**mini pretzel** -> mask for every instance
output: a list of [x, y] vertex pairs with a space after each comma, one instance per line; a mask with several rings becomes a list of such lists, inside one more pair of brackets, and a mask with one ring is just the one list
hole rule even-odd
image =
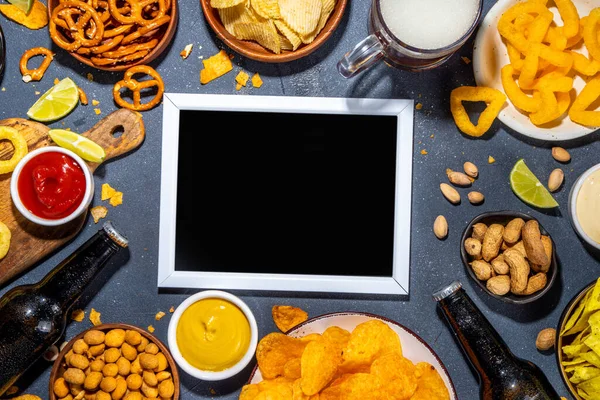
[[[115, 102], [120, 106], [126, 108], [136, 111], [143, 111], [151, 109], [161, 102], [164, 91], [164, 83], [158, 73], [152, 68], [145, 65], [139, 65], [128, 69], [125, 73], [123, 80], [116, 83], [113, 89], [113, 94]], [[145, 104], [141, 103], [141, 90], [154, 86], [157, 86], [157, 92], [154, 98]], [[133, 104], [130, 103], [122, 99], [120, 91], [124, 86], [133, 92]], [[142, 81], [138, 81], [132, 76], [139, 73], [143, 73], [152, 77], [153, 79]]]
[[146, 56], [149, 52], [149, 50], [143, 50], [118, 58], [111, 58], [101, 57], [103, 58], [95, 57], [91, 57], [91, 61], [96, 65], [100, 66], [111, 65], [121, 62], [125, 62], [125, 63], [133, 61], [138, 60]]
[[131, 33], [124, 38], [122, 42], [123, 45], [126, 45], [134, 41], [144, 35], [154, 30], [170, 21], [170, 16], [166, 15], [155, 20], [151, 23], [145, 26], [141, 27], [136, 31]]
[[[104, 24], [96, 10], [86, 3], [78, 0], [64, 0], [55, 7], [50, 18], [49, 29], [50, 35], [55, 44], [68, 51], [74, 51], [82, 46], [89, 47], [98, 45], [103, 38], [104, 30]], [[70, 34], [72, 42], [57, 30], [57, 25], [65, 29], [65, 25]], [[92, 21], [94, 26], [91, 30], [86, 30], [85, 26], [89, 24], [92, 28]], [[77, 23], [73, 18], [74, 14], [78, 16]], [[86, 34], [91, 34], [90, 39]]]
[[158, 43], [158, 39], [154, 39], [148, 42], [139, 44], [133, 44], [126, 46], [122, 46], [116, 50], [104, 52], [101, 56], [108, 58], [116, 58], [116, 59], [144, 50], [149, 50], [155, 47]]
[[[49, 49], [42, 47], [36, 47], [28, 50], [24, 52], [20, 60], [20, 71], [23, 76], [23, 81], [37, 81], [41, 80], [45, 72], [49, 66], [53, 59], [53, 53]], [[39, 55], [43, 55], [44, 59], [39, 67], [35, 69], [31, 70], [27, 68], [28, 61], [33, 57]], [[30, 78], [25, 78], [28, 76]]]
[[114, 19], [122, 24], [132, 24], [136, 23], [142, 25], [143, 20], [142, 15], [142, 9], [138, 0], [125, 0], [129, 6], [129, 16], [124, 15], [121, 11], [117, 5], [117, 0], [108, 0], [109, 11]]

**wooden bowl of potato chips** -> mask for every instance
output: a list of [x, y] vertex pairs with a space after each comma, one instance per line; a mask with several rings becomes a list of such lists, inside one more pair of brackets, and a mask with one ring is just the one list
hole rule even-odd
[[263, 337], [257, 347], [257, 366], [254, 370], [247, 385], [241, 391], [240, 400], [254, 400], [260, 393], [272, 391], [289, 394], [289, 398], [316, 398], [317, 393], [321, 398], [336, 398], [348, 400], [361, 400], [367, 398], [415, 398], [458, 399], [457, 394], [448, 372], [437, 355], [422, 339], [409, 329], [389, 319], [369, 313], [341, 312], [319, 316], [308, 320], [290, 329], [287, 333], [273, 332]]
[[313, 52], [327, 40], [339, 24], [346, 7], [347, 0], [200, 0], [205, 18], [218, 37], [233, 50], [240, 54], [256, 61], [276, 63], [287, 62], [301, 58]]
[[600, 300], [600, 278], [590, 283], [572, 298], [565, 308], [559, 320], [556, 338], [556, 358], [561, 377], [570, 393], [575, 399], [579, 400], [600, 398], [600, 338], [596, 333], [600, 327]]

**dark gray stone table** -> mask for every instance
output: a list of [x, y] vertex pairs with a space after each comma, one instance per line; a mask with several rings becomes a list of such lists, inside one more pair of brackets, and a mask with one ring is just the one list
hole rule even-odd
[[[410, 296], [408, 300], [389, 297], [324, 295], [293, 293], [238, 293], [250, 306], [257, 318], [261, 336], [276, 329], [271, 319], [271, 305], [288, 304], [302, 307], [312, 316], [330, 312], [354, 310], [379, 314], [395, 320], [412, 329], [433, 347], [449, 370], [460, 399], [478, 398], [477, 381], [447, 327], [438, 314], [431, 293], [441, 286], [458, 279], [516, 354], [533, 361], [542, 368], [561, 395], [567, 395], [552, 354], [542, 354], [535, 349], [535, 336], [543, 328], [556, 326], [564, 306], [579, 290], [600, 275], [600, 262], [584, 248], [571, 227], [567, 212], [568, 192], [575, 179], [585, 170], [600, 161], [600, 145], [597, 132], [582, 140], [562, 144], [572, 153], [572, 162], [564, 167], [566, 183], [556, 196], [560, 206], [556, 213], [543, 213], [526, 206], [511, 191], [507, 176], [518, 158], [524, 158], [536, 174], [545, 180], [552, 169], [559, 167], [550, 154], [550, 143], [530, 142], [517, 133], [509, 132], [498, 121], [482, 139], [472, 140], [460, 134], [454, 124], [449, 109], [449, 93], [456, 86], [474, 83], [471, 65], [465, 64], [459, 56], [472, 56], [472, 40], [443, 66], [433, 71], [413, 73], [393, 69], [383, 64], [351, 80], [344, 80], [335, 69], [336, 61], [367, 33], [368, 0], [351, 1], [341, 25], [325, 45], [304, 60], [276, 65], [266, 65], [235, 55], [234, 71], [204, 86], [200, 85], [201, 57], [211, 56], [224, 46], [214, 35], [204, 20], [198, 0], [180, 0], [179, 27], [172, 44], [161, 58], [152, 64], [163, 75], [167, 92], [214, 93], [249, 95], [326, 96], [413, 99], [424, 106], [414, 114], [414, 164]], [[91, 325], [87, 318], [92, 307], [101, 312], [103, 322], [124, 322], [144, 327], [153, 324], [157, 337], [166, 342], [170, 306], [176, 306], [194, 291], [159, 293], [157, 286], [157, 249], [158, 245], [161, 130], [162, 107], [143, 113], [147, 131], [146, 140], [138, 150], [120, 159], [111, 161], [97, 170], [95, 205], [100, 204], [100, 185], [105, 182], [124, 192], [124, 205], [109, 209], [108, 218], [127, 234], [131, 242], [129, 252], [113, 262], [114, 266], [104, 281], [87, 293], [81, 304], [87, 312], [85, 322], [69, 324], [66, 335], [67, 340]], [[554, 237], [561, 263], [560, 276], [555, 289], [541, 301], [526, 307], [507, 305], [486, 296], [466, 274], [459, 255], [459, 237], [468, 222], [481, 212], [503, 209], [519, 210], [535, 216]], [[42, 82], [24, 84], [17, 65], [21, 54], [32, 46], [52, 46], [46, 30], [31, 31], [0, 16], [0, 23], [6, 35], [8, 63], [0, 88], [0, 118], [26, 117], [26, 111], [37, 98], [35, 91], [43, 92], [52, 86], [54, 78], [70, 77], [87, 92], [88, 97], [99, 101], [100, 116], [95, 114], [92, 105], [80, 106], [65, 119], [50, 125], [83, 132], [116, 108], [111, 95], [112, 86], [123, 74], [98, 71], [78, 63], [60, 48]], [[467, 159], [480, 167], [480, 177], [473, 187], [486, 195], [485, 204], [475, 207], [466, 201], [455, 207], [442, 198], [438, 186], [445, 178], [445, 168], [459, 169]], [[227, 382], [213, 383], [199, 381], [184, 374], [181, 387], [183, 399], [235, 399], [251, 371], [247, 370]], [[89, 217], [85, 227], [73, 241], [0, 290], [0, 294], [16, 285], [36, 282], [100, 228]], [[47, 398], [50, 363], [39, 362], [19, 385], [24, 391]], [[261, 89], [247, 87], [236, 93], [234, 77], [241, 68], [250, 72], [259, 72], [265, 82]], [[432, 224], [438, 214], [446, 215], [451, 229], [446, 241], [437, 241], [432, 232]], [[189, 42], [195, 45], [188, 60], [182, 60], [178, 54]], [[154, 321], [157, 311], [168, 312], [162, 320]], [[243, 125], [229, 122], [228, 129], [243, 129]], [[485, 0], [485, 13], [492, 5], [494, 0]], [[487, 164], [489, 154], [497, 160], [495, 164]], [[93, 83], [85, 79], [88, 73], [94, 74]]]

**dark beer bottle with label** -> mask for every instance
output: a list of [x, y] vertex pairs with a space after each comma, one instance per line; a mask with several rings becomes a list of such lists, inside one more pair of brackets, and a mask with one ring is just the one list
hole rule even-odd
[[512, 353], [504, 341], [462, 288], [460, 282], [454, 282], [448, 286], [441, 289], [433, 294], [451, 329], [479, 376], [480, 390], [480, 399], [485, 400], [560, 400], [560, 396], [555, 391], [542, 371], [532, 362], [519, 358]]
[[84, 290], [93, 280], [107, 263], [111, 257], [128, 244], [127, 239], [116, 230], [108, 221], [96, 234], [58, 265], [36, 284], [17, 286], [8, 291], [0, 300], [0, 396], [36, 361], [63, 335], [71, 309]]

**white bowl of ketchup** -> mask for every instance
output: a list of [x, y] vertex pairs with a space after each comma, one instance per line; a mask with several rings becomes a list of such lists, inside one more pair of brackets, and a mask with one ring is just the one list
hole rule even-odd
[[93, 197], [94, 191], [94, 182], [91, 172], [84, 160], [73, 152], [64, 148], [56, 146], [46, 146], [32, 151], [20, 160], [13, 172], [10, 187], [12, 200], [16, 207], [23, 216], [30, 221], [43, 226], [56, 226], [64, 224], [76, 218], [86, 211]]

